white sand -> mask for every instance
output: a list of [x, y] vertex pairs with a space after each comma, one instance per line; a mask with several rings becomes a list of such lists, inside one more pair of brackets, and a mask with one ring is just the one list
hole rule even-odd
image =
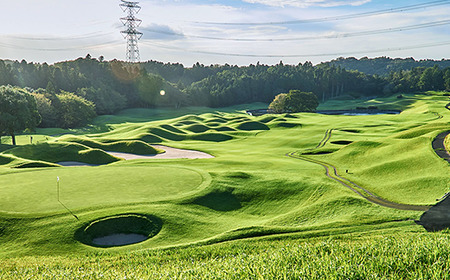
[[96, 238], [93, 239], [92, 242], [97, 245], [104, 246], [119, 246], [133, 244], [141, 242], [147, 240], [148, 238], [147, 236], [139, 234], [113, 234], [107, 236]]
[[214, 158], [214, 156], [203, 152], [192, 150], [187, 150], [174, 148], [161, 145], [151, 145], [155, 148], [163, 149], [165, 152], [160, 154], [152, 155], [139, 155], [126, 153], [116, 152], [106, 152], [112, 155], [126, 160], [137, 159], [199, 159]]
[[[106, 151], [107, 153], [116, 157], [126, 159], [124, 160], [141, 159], [201, 159], [214, 158], [214, 156], [203, 152], [192, 150], [179, 149], [161, 145], [152, 145], [153, 147], [164, 150], [165, 152], [160, 154], [152, 155], [139, 155], [127, 153]], [[96, 166], [98, 165], [84, 163], [80, 162], [70, 161], [64, 162], [57, 162], [57, 164], [68, 167], [79, 166]]]
[[63, 162], [59, 162], [55, 163], [58, 164], [62, 166], [96, 166], [98, 165], [84, 163], [82, 162], [70, 161], [67, 161]]

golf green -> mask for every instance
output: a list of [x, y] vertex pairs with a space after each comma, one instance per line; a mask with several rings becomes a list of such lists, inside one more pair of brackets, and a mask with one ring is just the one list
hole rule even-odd
[[[11, 184], [0, 184], [0, 211], [8, 213], [44, 213], [65, 211], [63, 207], [58, 201], [57, 192], [57, 177], [59, 177], [60, 201], [69, 208], [73, 210], [84, 208], [96, 208], [101, 207], [153, 202], [178, 198], [198, 189], [208, 183], [208, 174], [194, 169], [175, 166], [157, 166], [153, 164], [148, 166], [128, 166], [73, 167], [31, 170], [1, 175], [0, 180]], [[11, 189], [11, 185], [16, 186]]]

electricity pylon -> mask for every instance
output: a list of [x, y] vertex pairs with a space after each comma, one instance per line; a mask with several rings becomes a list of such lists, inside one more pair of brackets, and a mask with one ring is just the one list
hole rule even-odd
[[124, 25], [128, 29], [121, 31], [121, 32], [127, 41], [127, 49], [126, 53], [127, 61], [132, 63], [140, 61], [140, 55], [139, 51], [138, 42], [142, 37], [143, 33], [138, 31], [137, 29], [140, 25], [142, 21], [135, 16], [140, 12], [141, 8], [138, 4], [140, 2], [133, 2], [122, 0], [120, 6], [124, 12], [127, 12], [127, 16], [120, 19]]

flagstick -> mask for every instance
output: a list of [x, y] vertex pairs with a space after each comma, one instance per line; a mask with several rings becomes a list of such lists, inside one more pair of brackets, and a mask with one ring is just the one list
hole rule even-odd
[[57, 199], [60, 204], [75, 218], [78, 220], [80, 219], [68, 208], [60, 201], [60, 190], [59, 179], [59, 175], [57, 178]]

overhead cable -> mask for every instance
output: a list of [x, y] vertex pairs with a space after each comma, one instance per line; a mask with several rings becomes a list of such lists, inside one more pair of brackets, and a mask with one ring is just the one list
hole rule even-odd
[[411, 5], [388, 9], [379, 10], [368, 12], [357, 13], [345, 15], [330, 17], [307, 19], [284, 21], [258, 22], [206, 22], [194, 21], [193, 23], [199, 24], [214, 25], [241, 25], [239, 26], [250, 25], [254, 26], [257, 25], [277, 25], [298, 24], [313, 23], [333, 21], [367, 17], [386, 14], [402, 12], [409, 11], [438, 6], [450, 4], [450, 0], [441, 0], [437, 1], [433, 1], [420, 4]]
[[234, 53], [214, 52], [208, 51], [190, 50], [188, 49], [170, 46], [147, 42], [143, 42], [142, 45], [154, 46], [163, 49], [167, 49], [193, 53], [221, 56], [247, 57], [268, 58], [291, 58], [310, 57], [333, 56], [352, 55], [359, 54], [363, 54], [385, 52], [398, 51], [416, 49], [433, 47], [450, 45], [450, 41], [445, 41], [443, 42], [431, 43], [402, 47], [368, 50], [360, 51], [342, 52], [314, 54], [294, 54], [290, 55], [266, 54], [250, 54]]
[[406, 31], [427, 28], [439, 26], [446, 25], [450, 24], [450, 20], [441, 20], [443, 21], [438, 21], [419, 24], [390, 28], [379, 29], [346, 33], [342, 33], [318, 36], [291, 37], [289, 38], [229, 38], [206, 36], [192, 35], [174, 32], [163, 31], [154, 29], [146, 29], [146, 31], [162, 34], [181, 37], [188, 38], [202, 39], [224, 41], [256, 42], [268, 42], [291, 41], [312, 40], [323, 39], [327, 39], [344, 38], [362, 36], [375, 35], [389, 33]]

